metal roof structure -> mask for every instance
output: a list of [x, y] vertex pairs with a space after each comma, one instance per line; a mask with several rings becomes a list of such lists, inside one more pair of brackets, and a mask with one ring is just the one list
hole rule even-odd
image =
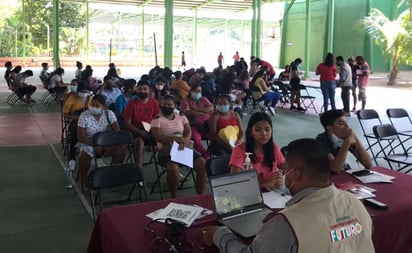
[[[247, 10], [252, 8], [252, 0], [173, 0], [173, 8], [176, 9], [193, 10], [197, 10], [222, 11], [239, 12]], [[124, 5], [128, 5], [140, 7], [144, 6], [162, 8], [166, 5], [164, 0], [90, 0], [89, 3], [119, 4]], [[279, 2], [282, 0], [263, 0], [262, 3], [269, 2]], [[76, 1], [83, 2], [83, 0], [74, 0]]]

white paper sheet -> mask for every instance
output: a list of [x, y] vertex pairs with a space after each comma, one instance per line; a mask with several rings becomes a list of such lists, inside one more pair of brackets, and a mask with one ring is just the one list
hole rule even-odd
[[187, 205], [174, 203], [170, 203], [153, 218], [155, 219], [165, 219], [170, 218], [176, 220], [185, 224], [189, 227], [193, 222], [193, 221], [197, 219], [202, 212], [203, 212], [204, 208], [197, 206]]
[[[378, 182], [387, 183], [393, 183], [392, 180], [396, 178], [395, 177], [387, 175], [374, 171], [371, 172], [373, 173], [368, 175], [362, 176], [354, 176], [362, 182], [365, 183], [380, 183]], [[353, 169], [351, 170], [344, 171], [347, 173], [352, 174], [354, 174], [352, 173], [364, 169]]]
[[146, 132], [150, 132], [151, 128], [151, 124], [150, 124], [146, 122], [142, 121], [141, 124], [142, 122], [143, 127]]
[[173, 161], [187, 166], [191, 168], [193, 168], [193, 150], [189, 148], [186, 147], [182, 150], [178, 150], [179, 145], [177, 142], [173, 142], [170, 153], [171, 159]]
[[268, 191], [270, 192], [266, 192], [262, 193], [264, 204], [270, 208], [273, 209], [277, 208], [277, 209], [281, 208], [285, 208], [286, 202], [291, 199], [291, 195], [287, 195], [281, 192], [275, 191]]

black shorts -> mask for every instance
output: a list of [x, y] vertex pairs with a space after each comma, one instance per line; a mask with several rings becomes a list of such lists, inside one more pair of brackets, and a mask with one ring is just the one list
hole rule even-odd
[[293, 77], [292, 79], [291, 77], [290, 83], [291, 89], [292, 91], [296, 91], [301, 89], [300, 81], [301, 81], [299, 77]]

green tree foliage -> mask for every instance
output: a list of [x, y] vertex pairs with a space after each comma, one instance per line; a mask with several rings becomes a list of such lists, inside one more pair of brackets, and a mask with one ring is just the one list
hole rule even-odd
[[366, 32], [373, 38], [376, 44], [382, 48], [384, 54], [385, 54], [392, 58], [392, 68], [389, 79], [388, 85], [392, 85], [396, 84], [399, 63], [412, 64], [412, 27], [409, 20], [410, 16], [409, 10], [402, 12], [397, 19], [391, 20], [387, 17], [378, 9], [372, 9], [369, 14], [362, 19], [362, 23]]
[[[8, 31], [7, 37], [2, 35], [2, 49], [0, 52], [0, 56], [14, 56], [16, 55], [14, 42], [11, 38], [16, 35], [17, 30], [18, 51], [17, 56], [22, 56], [23, 38], [23, 34], [25, 29], [25, 53], [29, 55], [42, 55], [49, 51], [47, 41], [52, 45], [52, 35], [54, 31], [52, 16], [52, 4], [51, 0], [24, 0], [24, 8], [25, 12], [23, 14], [23, 8], [17, 8], [10, 18], [0, 20], [0, 31]], [[86, 18], [85, 9], [81, 3], [74, 3], [67, 1], [61, 1], [59, 5], [59, 16], [60, 34], [62, 29], [78, 31], [84, 29], [86, 22]], [[78, 45], [74, 46], [69, 42], [71, 49], [63, 48], [63, 52], [68, 52], [75, 47], [83, 48], [82, 39], [77, 39]], [[64, 40], [65, 36], [60, 35], [60, 40]], [[3, 43], [5, 40], [9, 41], [7, 45]], [[81, 31], [78, 35], [82, 36]], [[23, 24], [26, 26], [23, 30]]]

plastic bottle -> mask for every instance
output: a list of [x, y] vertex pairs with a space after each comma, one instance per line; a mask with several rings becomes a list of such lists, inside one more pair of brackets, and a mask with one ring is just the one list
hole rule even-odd
[[251, 156], [252, 154], [253, 153], [245, 152], [246, 155], [245, 160], [243, 165], [243, 169], [245, 170], [249, 170], [253, 169], [252, 165], [251, 164], [250, 154]]
[[70, 160], [68, 164], [69, 167], [71, 171], [74, 171], [75, 169], [75, 160]]
[[69, 166], [67, 166], [64, 168], [64, 172], [65, 188], [67, 189], [71, 189], [73, 187], [72, 184], [72, 171]]

